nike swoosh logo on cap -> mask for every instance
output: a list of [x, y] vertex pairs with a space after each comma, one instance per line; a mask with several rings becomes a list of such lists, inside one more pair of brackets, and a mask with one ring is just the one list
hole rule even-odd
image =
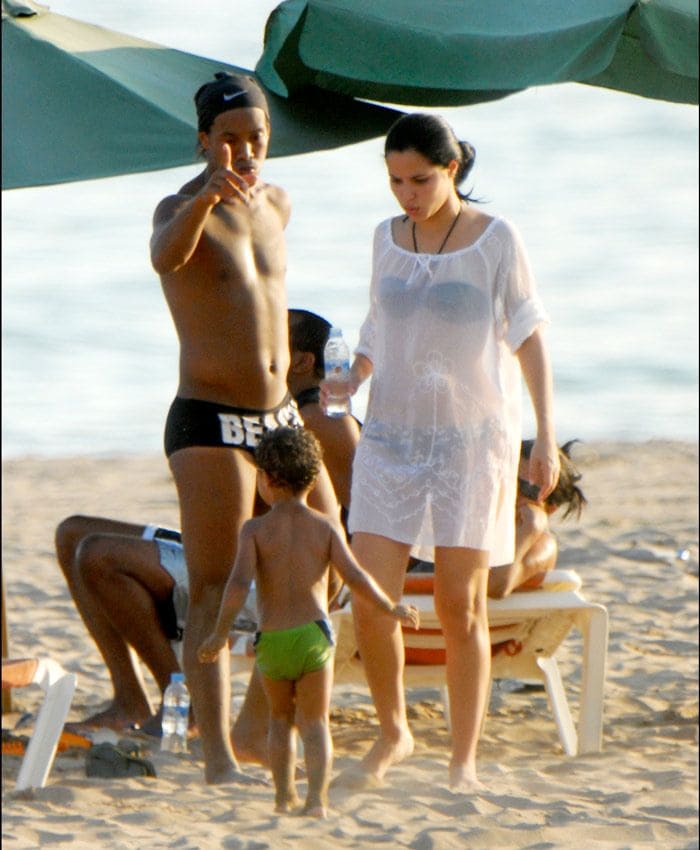
[[234, 99], [247, 93], [244, 89], [241, 91], [229, 94], [223, 94], [223, 100], [228, 102]]

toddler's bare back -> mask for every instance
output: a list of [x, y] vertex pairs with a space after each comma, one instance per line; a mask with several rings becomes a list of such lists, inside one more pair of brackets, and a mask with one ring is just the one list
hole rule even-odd
[[299, 501], [277, 502], [268, 513], [251, 521], [256, 555], [256, 579], [260, 629], [264, 631], [292, 628], [327, 616], [327, 589], [333, 528], [326, 518]]

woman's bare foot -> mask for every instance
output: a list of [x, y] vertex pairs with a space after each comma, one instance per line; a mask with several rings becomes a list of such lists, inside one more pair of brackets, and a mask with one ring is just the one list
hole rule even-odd
[[473, 793], [485, 790], [485, 786], [477, 778], [475, 766], [471, 765], [458, 764], [450, 765], [449, 774], [449, 782], [450, 790], [455, 793]]
[[390, 740], [380, 735], [371, 748], [361, 761], [360, 768], [381, 780], [390, 766], [398, 763], [411, 755], [414, 749], [414, 740], [411, 732], [407, 730], [396, 740]]
[[364, 790], [380, 787], [387, 770], [392, 765], [398, 763], [411, 755], [414, 749], [414, 738], [408, 730], [397, 740], [388, 740], [380, 735], [360, 763], [347, 769], [337, 776], [332, 785], [336, 787], [346, 787], [358, 790]]

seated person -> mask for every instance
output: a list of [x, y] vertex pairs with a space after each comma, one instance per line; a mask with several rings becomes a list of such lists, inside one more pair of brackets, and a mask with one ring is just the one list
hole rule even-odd
[[570, 457], [571, 447], [577, 440], [570, 441], [559, 448], [560, 473], [557, 485], [544, 502], [540, 502], [535, 488], [526, 481], [528, 462], [534, 440], [522, 441], [516, 505], [516, 540], [514, 561], [510, 564], [500, 565], [490, 568], [487, 593], [490, 598], [504, 598], [515, 590], [534, 589], [542, 585], [547, 573], [555, 567], [558, 553], [558, 545], [556, 539], [549, 529], [548, 517], [563, 506], [566, 508], [563, 519], [573, 514], [578, 518], [587, 500], [577, 484], [581, 477]]
[[329, 336], [331, 324], [323, 318], [309, 311], [297, 309], [289, 309], [290, 366], [287, 377], [287, 385], [298, 406], [306, 427], [313, 431], [322, 446], [324, 461], [341, 507], [341, 517], [345, 526], [350, 500], [352, 462], [360, 433], [360, 424], [354, 416], [335, 418], [325, 415], [320, 404], [320, 382], [325, 375], [324, 348]]
[[[146, 691], [140, 666], [132, 648], [149, 669], [162, 693], [170, 680], [170, 674], [180, 669], [176, 648], [182, 637], [188, 601], [188, 576], [179, 532], [153, 526], [138, 525], [100, 517], [72, 516], [59, 523], [55, 536], [57, 558], [77, 608], [104, 659], [112, 681], [114, 695], [109, 707], [76, 724], [71, 724], [72, 729], [109, 727], [118, 731], [137, 726], [147, 733], [160, 735], [161, 708], [155, 714]], [[255, 601], [253, 595], [235, 627], [238, 631], [253, 631], [255, 627]]]

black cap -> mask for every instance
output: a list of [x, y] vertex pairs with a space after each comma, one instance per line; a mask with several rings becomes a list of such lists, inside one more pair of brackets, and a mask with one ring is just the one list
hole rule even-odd
[[198, 130], [208, 132], [218, 114], [237, 108], [260, 108], [269, 117], [269, 112], [266, 98], [259, 84], [252, 76], [235, 74], [228, 72], [216, 72], [214, 81], [202, 85], [194, 96], [198, 119]]

